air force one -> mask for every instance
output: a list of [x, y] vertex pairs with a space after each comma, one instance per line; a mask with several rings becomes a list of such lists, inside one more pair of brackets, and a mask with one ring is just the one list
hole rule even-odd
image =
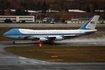
[[15, 43], [14, 39], [15, 40], [31, 40], [35, 41], [39, 40], [41, 42], [47, 42], [60, 41], [65, 39], [72, 38], [84, 35], [88, 35], [93, 33], [97, 31], [97, 29], [95, 29], [97, 22], [100, 16], [98, 15], [93, 16], [87, 23], [86, 23], [80, 28], [76, 30], [39, 30], [25, 29], [12, 29], [9, 31], [3, 34], [4, 37], [8, 38], [13, 40], [13, 43]]

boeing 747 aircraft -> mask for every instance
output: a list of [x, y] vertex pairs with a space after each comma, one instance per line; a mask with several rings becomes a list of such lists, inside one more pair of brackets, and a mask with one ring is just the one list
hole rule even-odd
[[98, 20], [99, 19], [99, 15], [96, 15], [94, 16], [86, 23], [80, 28], [76, 30], [39, 30], [25, 29], [12, 29], [9, 31], [3, 34], [4, 37], [8, 38], [13, 40], [13, 43], [15, 43], [14, 39], [15, 40], [35, 40], [33, 41], [39, 40], [41, 42], [47, 42], [60, 41], [65, 39], [72, 38], [84, 35], [88, 35], [97, 31], [95, 28]]

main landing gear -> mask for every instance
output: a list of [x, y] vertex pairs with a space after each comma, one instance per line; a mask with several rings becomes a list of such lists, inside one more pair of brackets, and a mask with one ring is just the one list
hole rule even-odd
[[13, 40], [13, 44], [15, 44], [15, 40]]
[[49, 40], [44, 43], [50, 44], [54, 44], [54, 41], [53, 40]]

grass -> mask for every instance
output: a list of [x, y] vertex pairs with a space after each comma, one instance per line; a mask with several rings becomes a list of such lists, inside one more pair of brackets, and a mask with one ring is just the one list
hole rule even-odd
[[[59, 29], [63, 30], [64, 28], [65, 30], [68, 29], [66, 30], [71, 29], [78, 29], [78, 27], [58, 27], [60, 28], [56, 27], [34, 27], [36, 28], [32, 27], [28, 28], [24, 27], [23, 29], [29, 29], [42, 30], [49, 30], [54, 29], [52, 30], [57, 29], [58, 30]], [[18, 27], [12, 27], [14, 28], [8, 27], [1, 27], [0, 30], [0, 41], [11, 41], [11, 39], [8, 39], [3, 36], [3, 34], [11, 29], [18, 29]], [[99, 31], [105, 31], [105, 27], [97, 27], [96, 29]]]
[[[4, 48], [6, 52], [7, 51], [9, 53], [24, 57], [29, 58], [41, 60], [52, 62], [59, 62], [74, 63], [84, 63], [88, 62], [89, 63], [93, 63], [94, 61], [94, 63], [98, 62], [98, 63], [102, 62], [100, 63], [105, 63], [105, 46], [72, 46], [74, 47], [70, 46], [45, 46], [41, 47], [37, 46], [19, 46], [15, 47], [6, 47]], [[57, 57], [50, 57], [52, 56], [59, 56]], [[34, 51], [29, 51], [31, 50], [36, 50]]]

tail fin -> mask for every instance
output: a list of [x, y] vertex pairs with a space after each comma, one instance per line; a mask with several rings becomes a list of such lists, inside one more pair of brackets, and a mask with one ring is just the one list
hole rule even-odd
[[78, 30], [86, 30], [95, 29], [97, 22], [100, 16], [98, 15], [93, 16], [87, 23], [86, 23]]

